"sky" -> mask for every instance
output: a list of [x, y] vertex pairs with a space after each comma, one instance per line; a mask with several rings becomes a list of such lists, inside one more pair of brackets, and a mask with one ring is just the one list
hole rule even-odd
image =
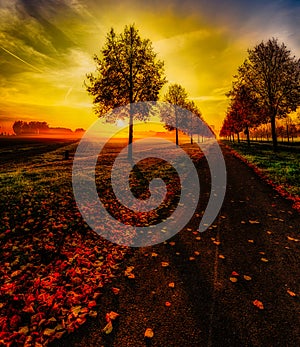
[[159, 58], [165, 62], [165, 71], [168, 83], [161, 91], [162, 96], [170, 83], [180, 83], [187, 91], [190, 99], [195, 100], [208, 124], [220, 128], [228, 103], [225, 95], [230, 89], [234, 74], [247, 56], [247, 50], [264, 40], [274, 37], [285, 43], [294, 55], [300, 58], [300, 0], [250, 0], [147, 0], [21, 0], [0, 0], [0, 131], [10, 132], [12, 122], [16, 120], [33, 121], [47, 121], [50, 126], [57, 126], [87, 129], [96, 119], [93, 109], [91, 97], [87, 94], [84, 84], [86, 74], [95, 71], [93, 55], [98, 54], [105, 41], [106, 34], [112, 26], [117, 33], [123, 31], [125, 25], [134, 23], [139, 30], [142, 38], [149, 38]]

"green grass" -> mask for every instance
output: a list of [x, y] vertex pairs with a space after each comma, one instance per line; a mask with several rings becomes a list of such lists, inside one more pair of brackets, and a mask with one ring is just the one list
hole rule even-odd
[[242, 142], [240, 144], [236, 143], [230, 143], [228, 140], [223, 142], [232, 147], [236, 151], [257, 167], [262, 170], [264, 174], [268, 176], [273, 182], [282, 187], [289, 193], [296, 196], [300, 197], [300, 148], [284, 147], [279, 145], [279, 150], [275, 153], [270, 145], [271, 144], [256, 143], [252, 143], [249, 148], [246, 143]]
[[[7, 161], [0, 163], [0, 208], [1, 214], [0, 235], [0, 307], [1, 311], [0, 330], [4, 332], [0, 340], [6, 345], [28, 345], [27, 341], [33, 337], [27, 334], [35, 329], [32, 345], [46, 346], [50, 341], [61, 337], [64, 333], [73, 331], [86, 321], [84, 316], [79, 323], [71, 318], [75, 309], [93, 313], [93, 308], [96, 304], [94, 294], [120, 272], [118, 266], [127, 251], [124, 247], [117, 246], [100, 237], [90, 229], [81, 216], [74, 200], [72, 186], [72, 160], [63, 160], [64, 150], [69, 150], [72, 158], [77, 144], [71, 144], [55, 150], [51, 147], [48, 152], [30, 157], [24, 162]], [[54, 298], [53, 302], [49, 303], [49, 298]], [[16, 305], [21, 308], [17, 312]], [[14, 318], [14, 325], [10, 325]]]

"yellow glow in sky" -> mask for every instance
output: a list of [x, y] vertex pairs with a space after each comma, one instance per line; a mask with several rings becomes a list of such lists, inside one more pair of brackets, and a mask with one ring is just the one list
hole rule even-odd
[[[105, 41], [106, 34], [113, 26], [117, 32], [122, 31], [125, 25], [135, 23], [142, 37], [150, 39], [159, 58], [164, 60], [166, 76], [169, 83], [180, 83], [187, 91], [190, 98], [196, 102], [208, 124], [220, 128], [227, 106], [226, 92], [231, 88], [232, 77], [246, 56], [248, 48], [273, 36], [283, 40], [295, 55], [299, 55], [300, 42], [297, 33], [299, 18], [299, 3], [291, 0], [287, 6], [282, 2], [268, 0], [263, 3], [257, 0], [250, 1], [230, 0], [226, 2], [219, 0], [206, 1], [202, 0], [133, 1], [53, 0], [1, 0], [0, 8], [0, 132], [9, 130], [13, 120], [29, 121], [33, 120], [46, 121], [52, 126], [87, 129], [96, 118], [92, 108], [92, 101], [84, 86], [86, 74], [95, 70], [93, 55], [98, 54]], [[169, 85], [166, 85], [161, 92], [162, 95]]]

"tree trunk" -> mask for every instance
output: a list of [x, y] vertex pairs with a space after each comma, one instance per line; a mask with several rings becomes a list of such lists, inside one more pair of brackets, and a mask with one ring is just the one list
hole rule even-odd
[[128, 147], [128, 159], [131, 160], [132, 160], [132, 151], [133, 133], [133, 114], [131, 105], [130, 103], [130, 107], [129, 124], [129, 130]]
[[178, 135], [178, 117], [176, 107], [175, 110], [175, 116], [176, 126], [175, 130], [176, 136], [176, 146], [180, 145], [179, 144]]
[[190, 143], [193, 144], [193, 116], [191, 113], [191, 126], [190, 139]]
[[[131, 160], [132, 160], [132, 152], [133, 132], [133, 111], [132, 104], [134, 100], [133, 99], [133, 73], [132, 58], [131, 60], [130, 67], [129, 86], [129, 99], [130, 103], [129, 110], [129, 129], [128, 148], [128, 159]], [[132, 31], [131, 29], [131, 33], [132, 35]], [[132, 39], [131, 42], [132, 44]]]
[[237, 132], [237, 135], [238, 143], [240, 143], [240, 139], [239, 132]]
[[271, 120], [271, 131], [272, 135], [273, 149], [275, 153], [278, 149], [277, 137], [276, 132], [276, 126], [275, 115], [272, 115]]
[[290, 140], [289, 135], [289, 127], [287, 123], [286, 128], [286, 129], [288, 144], [289, 142], [289, 138]]
[[246, 130], [245, 131], [247, 139], [247, 144], [250, 148], [250, 137], [249, 128], [247, 124], [246, 126]]

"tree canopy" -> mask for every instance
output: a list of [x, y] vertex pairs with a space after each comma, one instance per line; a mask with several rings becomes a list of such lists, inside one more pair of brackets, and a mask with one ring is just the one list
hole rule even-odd
[[[163, 101], [169, 103], [169, 104], [178, 106], [182, 108], [186, 107], [188, 102], [187, 97], [188, 99], [188, 95], [184, 87], [176, 83], [170, 85], [166, 93], [163, 98]], [[185, 126], [185, 124], [179, 124], [183, 122], [182, 121], [179, 114], [179, 109], [175, 107], [173, 112], [169, 107], [165, 112], [163, 117], [165, 122], [168, 123], [169, 119], [171, 118], [175, 118], [175, 127], [171, 127], [167, 125], [166, 124], [166, 128], [170, 131], [175, 129], [176, 139], [176, 145], [178, 146], [179, 142], [178, 131], [178, 127], [181, 125]]]
[[[88, 92], [93, 98], [96, 113], [100, 117], [106, 116], [107, 121], [114, 122], [117, 115], [108, 112], [118, 107], [143, 101], [154, 101], [158, 100], [159, 91], [166, 82], [164, 71], [164, 62], [158, 59], [156, 54], [149, 39], [142, 39], [138, 31], [134, 25], [125, 26], [123, 33], [116, 34], [113, 27], [107, 35], [105, 43], [101, 50], [100, 56], [95, 55], [94, 59], [97, 69], [96, 73], [91, 73], [86, 76], [89, 82], [86, 86]], [[144, 120], [149, 117], [149, 110], [146, 106], [135, 110], [134, 118]], [[129, 118], [129, 144], [132, 144], [133, 132], [133, 114], [131, 107], [127, 115]]]
[[[275, 119], [284, 117], [289, 113], [296, 110], [300, 103], [300, 60], [293, 56], [284, 43], [279, 43], [277, 39], [272, 38], [266, 42], [262, 42], [253, 48], [248, 50], [248, 57], [239, 68], [235, 81], [242, 80], [248, 91], [248, 95], [249, 99], [255, 100], [255, 110], [260, 118], [261, 123], [267, 122], [271, 122], [273, 144], [275, 151], [277, 147], [276, 124]], [[251, 112], [251, 108], [248, 108], [248, 112]]]

